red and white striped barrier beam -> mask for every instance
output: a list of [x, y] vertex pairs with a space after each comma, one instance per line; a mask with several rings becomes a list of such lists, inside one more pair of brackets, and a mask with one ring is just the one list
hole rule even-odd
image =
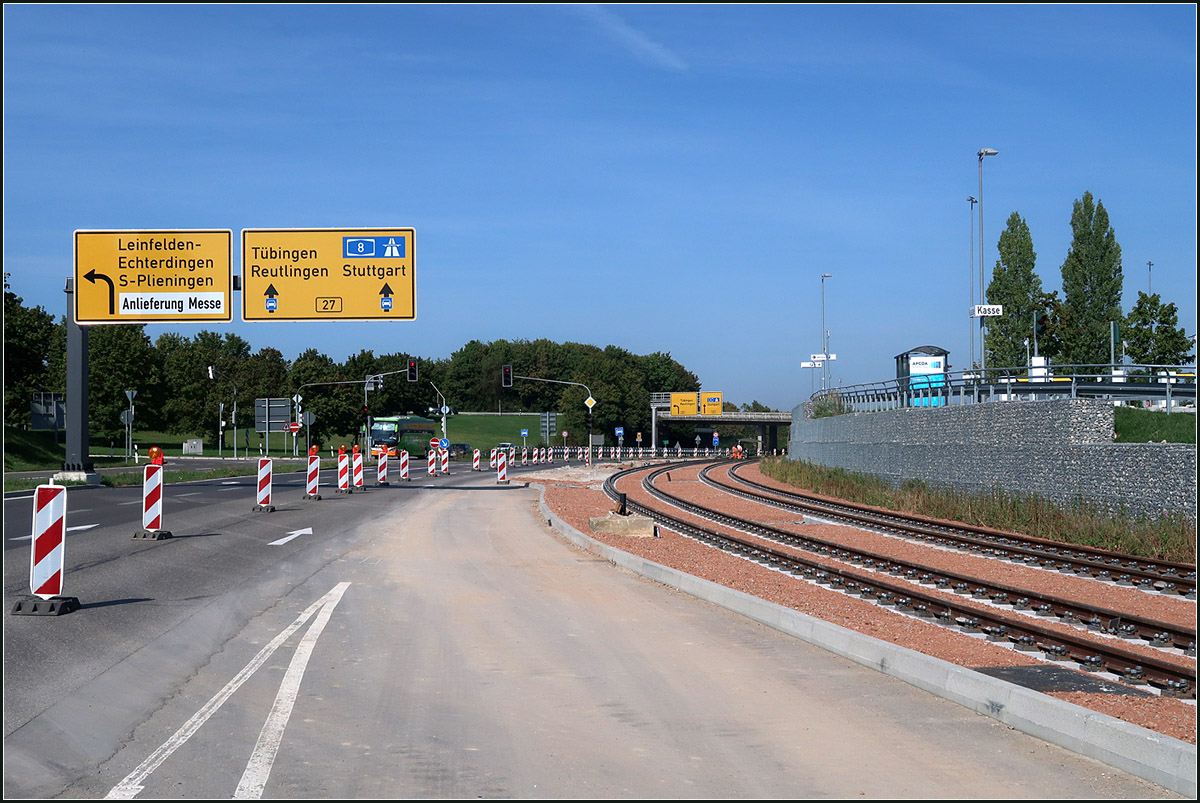
[[428, 453], [428, 474], [431, 478], [436, 475], [437, 462], [437, 455], [435, 450], [431, 448]]
[[275, 507], [271, 504], [272, 482], [272, 460], [268, 458], [260, 458], [258, 462], [257, 485], [257, 502], [253, 510], [263, 512], [273, 512]]
[[37, 485], [34, 496], [30, 572], [30, 588], [35, 600], [18, 600], [12, 610], [13, 614], [59, 615], [80, 609], [78, 598], [62, 596], [64, 573], [66, 490], [62, 485]]
[[350, 455], [341, 452], [338, 456], [338, 493], [353, 493], [350, 484]]
[[359, 491], [364, 491], [364, 477], [363, 456], [361, 452], [354, 452], [351, 457], [353, 481], [354, 488]]
[[306, 481], [306, 492], [303, 499], [321, 500], [321, 498], [318, 492], [319, 485], [320, 455], [311, 455], [308, 457]]
[[142, 520], [143, 530], [134, 533], [134, 538], [149, 538], [155, 540], [173, 537], [171, 533], [162, 529], [162, 465], [148, 464], [143, 469], [143, 511]]
[[449, 453], [448, 449], [440, 449], [441, 469], [442, 474], [449, 474]]
[[495, 469], [497, 468], [497, 454], [498, 450], [496, 448], [492, 448], [490, 454], [490, 468]]
[[480, 464], [480, 449], [474, 449], [473, 452], [472, 470], [477, 471], [481, 471]]
[[405, 450], [400, 451], [400, 465], [399, 463], [400, 478], [405, 481], [409, 481], [409, 453]]
[[388, 486], [389, 484], [387, 475], [388, 471], [388, 455], [386, 449], [379, 455], [377, 466], [377, 485], [384, 486]]
[[508, 483], [507, 472], [507, 457], [505, 452], [501, 450], [498, 455], [497, 472], [497, 483]]
[[33, 511], [33, 538], [30, 571], [30, 590], [33, 595], [45, 600], [62, 594], [65, 540], [66, 487], [53, 485], [40, 485], [36, 487]]
[[522, 448], [521, 453], [521, 465], [524, 466], [528, 465], [528, 452], [527, 448]]

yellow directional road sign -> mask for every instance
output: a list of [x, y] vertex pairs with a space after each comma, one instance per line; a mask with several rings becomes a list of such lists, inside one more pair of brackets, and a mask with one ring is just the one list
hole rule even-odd
[[185, 321], [228, 322], [232, 320], [232, 230], [76, 230], [75, 238], [74, 311], [78, 324], [137, 324]]
[[411, 228], [356, 229], [242, 229], [242, 315], [244, 321], [381, 320], [415, 320], [415, 230]]

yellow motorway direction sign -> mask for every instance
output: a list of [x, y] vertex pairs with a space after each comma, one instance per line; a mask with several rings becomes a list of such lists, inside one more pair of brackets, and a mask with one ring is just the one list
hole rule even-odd
[[722, 392], [706, 392], [702, 391], [700, 395], [700, 414], [705, 416], [720, 415], [723, 409], [722, 396]]
[[232, 230], [76, 230], [75, 237], [74, 310], [78, 324], [127, 324], [164, 323], [185, 321], [228, 322], [232, 320]]
[[242, 229], [242, 316], [244, 321], [383, 320], [415, 320], [415, 230], [411, 228], [355, 229]]
[[676, 393], [672, 392], [670, 396], [671, 406], [669, 414], [674, 415], [688, 416], [697, 414], [697, 395], [695, 392], [687, 393]]

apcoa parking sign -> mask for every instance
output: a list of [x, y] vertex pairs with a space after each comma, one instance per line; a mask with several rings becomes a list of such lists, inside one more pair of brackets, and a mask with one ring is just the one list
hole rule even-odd
[[415, 320], [415, 230], [411, 228], [386, 228], [378, 229], [242, 229], [242, 309], [244, 321], [385, 320]]

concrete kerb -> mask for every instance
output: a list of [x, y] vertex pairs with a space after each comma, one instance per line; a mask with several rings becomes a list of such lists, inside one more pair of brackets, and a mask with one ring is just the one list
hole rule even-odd
[[1159, 785], [1175, 793], [1195, 798], [1197, 793], [1197, 746], [975, 671], [835, 625], [758, 598], [641, 558], [594, 540], [560, 519], [545, 503], [545, 486], [535, 483], [539, 490], [539, 512], [556, 530], [573, 543], [622, 568], [724, 608], [992, 718], [1012, 728]]

